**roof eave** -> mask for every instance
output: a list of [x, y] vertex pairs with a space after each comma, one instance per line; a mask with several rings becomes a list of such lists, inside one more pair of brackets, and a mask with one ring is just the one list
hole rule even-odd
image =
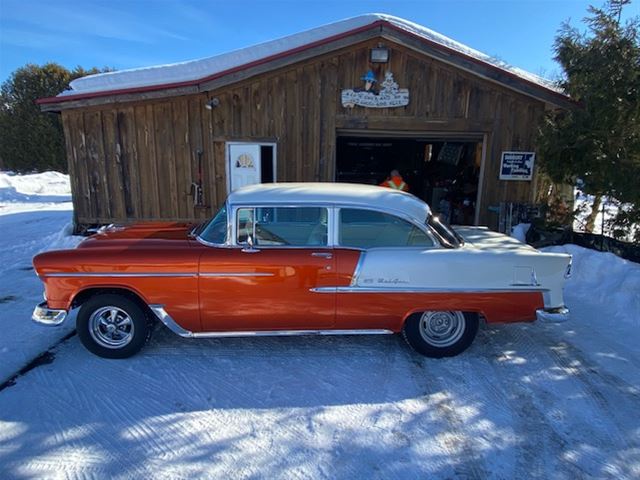
[[[108, 101], [97, 103], [112, 103], [135, 100], [132, 96], [149, 93], [148, 98], [176, 96], [211, 90], [218, 87], [218, 81], [245, 71], [274, 64], [273, 68], [262, 68], [260, 73], [280, 67], [279, 61], [293, 57], [292, 63], [300, 60], [295, 56], [336, 43], [335, 49], [345, 47], [345, 39], [354, 39], [350, 44], [363, 40], [361, 33], [379, 31], [375, 33], [432, 56], [439, 60], [459, 67], [481, 77], [538, 99], [546, 103], [565, 108], [573, 108], [576, 104], [570, 97], [508, 71], [404, 29], [386, 20], [378, 20], [367, 25], [319, 40], [245, 64], [212, 74], [202, 78], [180, 82], [74, 94], [39, 99], [35, 102], [40, 106], [42, 111], [58, 111], [69, 108], [79, 108], [78, 102], [109, 97]], [[427, 45], [428, 51], [421, 50], [419, 45]], [[464, 63], [454, 61], [451, 59], [459, 59]]]

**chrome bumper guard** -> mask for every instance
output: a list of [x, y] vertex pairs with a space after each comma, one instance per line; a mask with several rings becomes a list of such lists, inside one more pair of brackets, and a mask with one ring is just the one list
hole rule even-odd
[[65, 319], [67, 314], [67, 310], [55, 309], [49, 309], [46, 301], [41, 303], [36, 306], [32, 315], [32, 320], [37, 323], [44, 325], [51, 326], [57, 326], [63, 323]]
[[537, 320], [550, 323], [562, 323], [568, 321], [570, 317], [570, 313], [568, 308], [564, 307], [558, 307], [560, 308], [542, 309], [537, 309], [536, 314]]

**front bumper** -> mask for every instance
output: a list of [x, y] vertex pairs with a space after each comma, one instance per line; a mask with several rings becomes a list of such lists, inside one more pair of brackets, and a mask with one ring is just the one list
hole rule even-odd
[[67, 311], [59, 309], [50, 309], [46, 301], [37, 305], [34, 310], [32, 316], [33, 321], [40, 324], [50, 326], [57, 326], [63, 323], [67, 315]]
[[558, 308], [544, 309], [540, 309], [536, 310], [536, 314], [537, 320], [550, 323], [562, 323], [568, 321], [570, 318], [570, 313], [568, 308], [564, 307], [560, 307]]

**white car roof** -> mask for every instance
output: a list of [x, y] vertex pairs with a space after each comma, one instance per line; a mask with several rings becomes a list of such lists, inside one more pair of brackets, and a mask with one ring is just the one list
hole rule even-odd
[[228, 201], [231, 206], [238, 205], [251, 205], [278, 204], [287, 205], [310, 204], [329, 204], [339, 206], [343, 205], [353, 207], [371, 208], [376, 210], [401, 212], [421, 222], [425, 220], [430, 213], [430, 208], [426, 203], [411, 194], [385, 187], [358, 184], [342, 183], [271, 183], [269, 184], [257, 184], [241, 188], [229, 194]]

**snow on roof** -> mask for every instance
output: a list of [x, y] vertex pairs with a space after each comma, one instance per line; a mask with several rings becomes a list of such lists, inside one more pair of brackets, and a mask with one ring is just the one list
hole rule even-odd
[[216, 74], [315, 43], [381, 22], [386, 22], [397, 28], [503, 70], [545, 88], [558, 92], [558, 88], [550, 81], [516, 67], [511, 66], [500, 60], [473, 49], [425, 27], [395, 16], [373, 13], [350, 18], [256, 45], [207, 58], [171, 64], [124, 70], [87, 76], [72, 81], [70, 85], [71, 89], [61, 93], [59, 97], [92, 93], [194, 82]]
[[429, 206], [425, 202], [410, 194], [389, 188], [362, 184], [309, 182], [309, 183], [284, 182], [282, 183], [258, 184], [240, 188], [229, 195], [228, 200], [231, 205], [254, 205], [278, 203], [283, 205], [314, 204], [350, 205], [359, 207], [402, 212], [420, 221], [424, 221], [430, 212]]

